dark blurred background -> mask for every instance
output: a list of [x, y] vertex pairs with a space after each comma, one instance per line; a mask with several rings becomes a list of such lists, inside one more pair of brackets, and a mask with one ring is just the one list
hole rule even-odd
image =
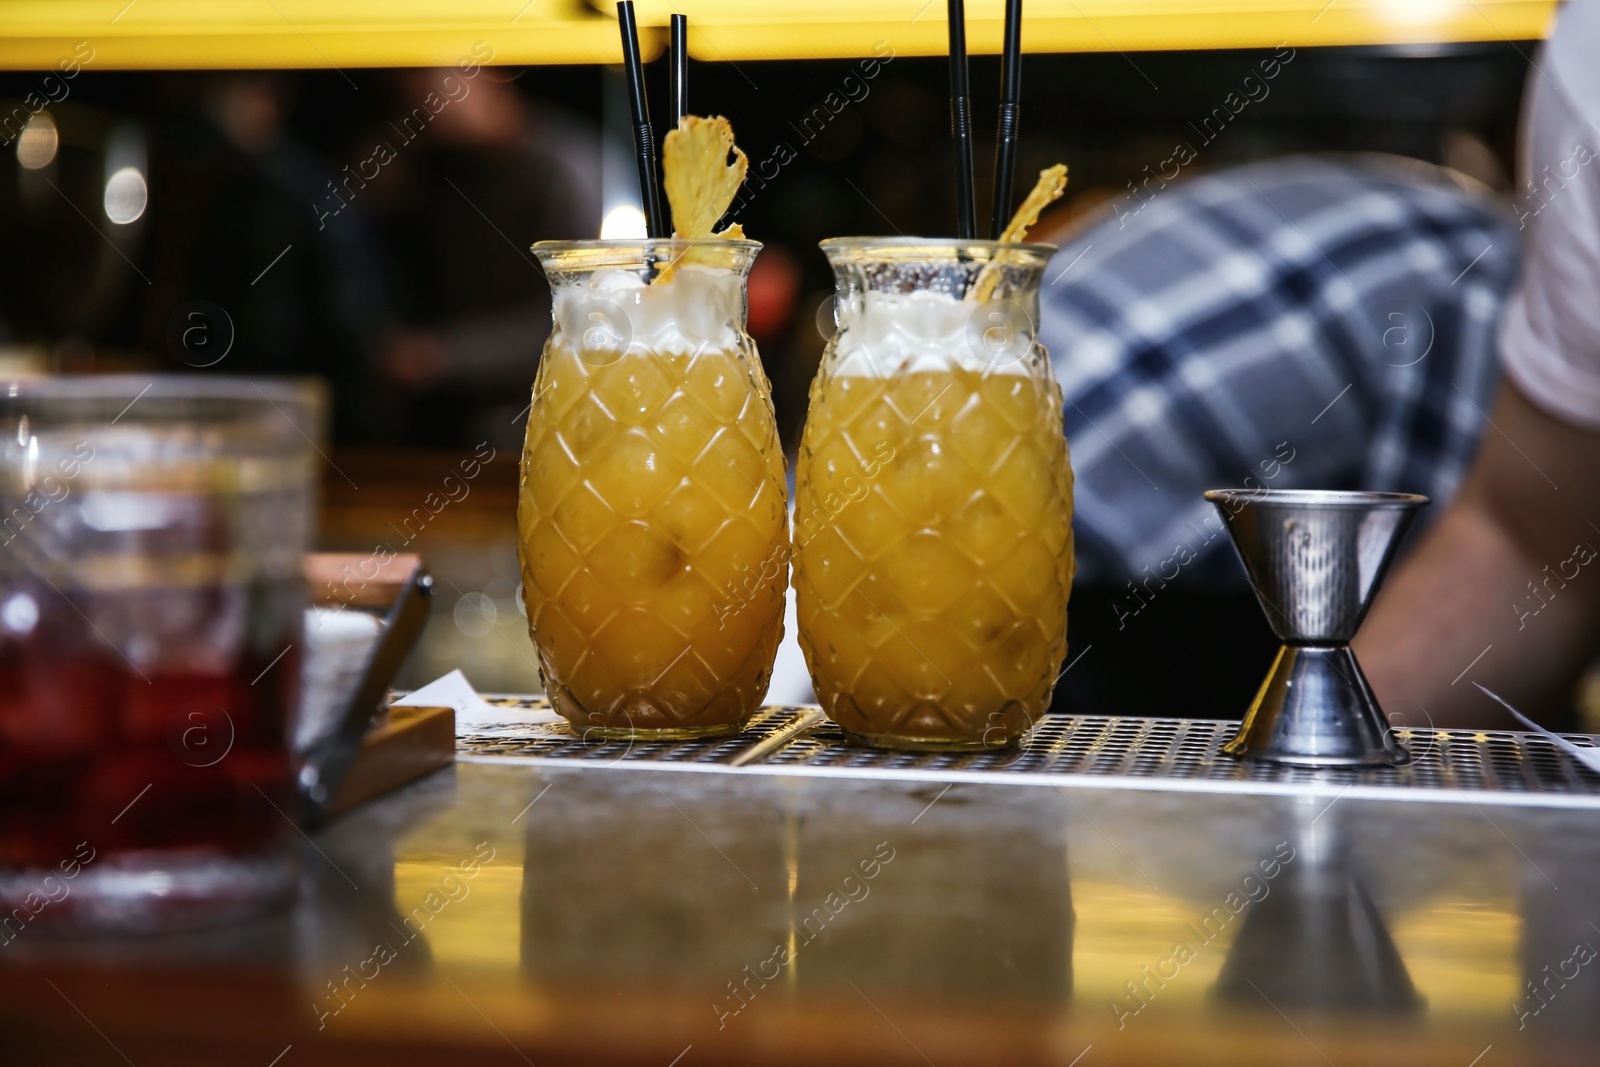
[[[0, 238], [13, 252], [0, 267], [0, 341], [6, 352], [63, 371], [197, 366], [215, 355], [186, 349], [173, 317], [197, 300], [225, 310], [235, 337], [216, 373], [320, 373], [336, 386], [335, 441], [341, 445], [469, 446], [487, 438], [513, 448], [547, 313], [547, 293], [527, 247], [536, 240], [597, 236], [605, 209], [637, 200], [618, 70], [594, 67], [483, 68], [469, 76], [458, 70], [127, 73], [80, 72], [63, 102], [50, 107], [55, 148], [43, 166], [0, 165]], [[889, 56], [867, 74], [859, 60], [693, 65], [691, 108], [730, 117], [755, 176], [748, 184], [736, 217], [769, 248], [752, 283], [752, 324], [775, 385], [786, 439], [796, 432], [821, 340], [815, 317], [832, 284], [815, 242], [841, 234], [950, 232], [954, 219], [943, 59]], [[1302, 49], [1186, 173], [1287, 153], [1322, 150], [1391, 152], [1449, 165], [1507, 189], [1527, 47], [1505, 42], [1398, 55], [1394, 50]], [[1182, 140], [1199, 145], [1198, 122], [1271, 52], [1221, 51], [1026, 57], [1021, 175], [1063, 159], [1071, 164], [1067, 217], [1137, 182]], [[997, 59], [974, 57], [979, 175], [989, 174]], [[141, 173], [147, 202], [133, 221], [113, 222], [106, 207], [110, 178], [129, 166]], [[37, 76], [0, 75], [0, 99], [18, 106]], [[34, 131], [22, 156], [37, 165], [46, 136]], [[657, 63], [652, 88], [664, 97], [664, 72]]]
[[[604, 218], [619, 226], [637, 199], [620, 71], [612, 67], [549, 67], [421, 70], [116, 73], [84, 69], [26, 130], [6, 126], [0, 175], [0, 370], [15, 374], [157, 369], [215, 374], [317, 374], [332, 383], [335, 400], [323, 511], [323, 546], [364, 551], [452, 466], [454, 456], [486, 443], [497, 452], [473, 499], [440, 515], [419, 544], [443, 580], [439, 622], [401, 681], [419, 681], [458, 664], [485, 690], [538, 688], [517, 595], [513, 507], [517, 447], [548, 314], [548, 290], [527, 247], [536, 240], [598, 236]], [[736, 217], [766, 248], [750, 281], [751, 325], [773, 383], [785, 444], [795, 446], [833, 285], [816, 241], [845, 234], [938, 234], [954, 229], [944, 59], [887, 55], [870, 67], [859, 61], [694, 63], [690, 110], [728, 115], [753, 170]], [[1307, 151], [1378, 151], [1443, 163], [1508, 193], [1528, 42], [1416, 49], [1302, 49], [1184, 173]], [[1251, 50], [1025, 57], [1022, 176], [1060, 160], [1071, 164], [1069, 195], [1036, 232], [1046, 239], [1147, 174], [1183, 140], [1198, 145], [1203, 116], [1273, 52]], [[987, 195], [998, 59], [974, 57], [979, 187]], [[1182, 614], [1140, 620], [1147, 646], [1181, 645], [1195, 618]], [[38, 74], [0, 75], [0, 115], [21, 116]], [[657, 126], [665, 112], [665, 67], [649, 70]]]

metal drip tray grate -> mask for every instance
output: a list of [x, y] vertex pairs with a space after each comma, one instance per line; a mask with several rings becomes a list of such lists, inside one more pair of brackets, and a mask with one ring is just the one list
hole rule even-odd
[[[1600, 807], [1600, 778], [1536, 733], [1402, 729], [1397, 733], [1414, 757], [1411, 765], [1400, 768], [1314, 770], [1238, 761], [1219, 752], [1237, 730], [1237, 723], [1200, 720], [1074, 716], [1048, 716], [1015, 750], [977, 753], [906, 753], [872, 750], [846, 744], [839, 730], [815, 708], [765, 707], [740, 734], [722, 738], [672, 742], [585, 742], [564, 723], [509, 726], [492, 735], [472, 734], [458, 738], [458, 758], [465, 760], [521, 760], [667, 766], [685, 770], [732, 770], [853, 777], [900, 777], [953, 781], [1002, 781], [1233, 792], [1350, 793], [1424, 800], [1472, 800], [1488, 794], [1495, 802]], [[489, 702], [509, 709], [548, 711], [543, 698], [497, 697]], [[1594, 737], [1571, 735], [1579, 745], [1594, 745]]]
[[[674, 741], [586, 741], [565, 722], [498, 728], [491, 734], [466, 734], [457, 738], [457, 757], [485, 756], [586, 761], [602, 763], [635, 762], [693, 763], [740, 767], [769, 755], [826, 720], [816, 708], [771, 706], [762, 708], [740, 733], [716, 738]], [[548, 713], [550, 705], [543, 697], [486, 697], [486, 701], [498, 707]]]

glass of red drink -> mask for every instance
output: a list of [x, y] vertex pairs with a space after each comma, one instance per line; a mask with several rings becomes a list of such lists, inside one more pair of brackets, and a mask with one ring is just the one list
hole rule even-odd
[[0, 383], [0, 950], [40, 927], [147, 930], [225, 920], [283, 899], [294, 883], [289, 716], [297, 695], [305, 590], [300, 566], [312, 525], [316, 447], [325, 405], [315, 384], [175, 377], [57, 379]]

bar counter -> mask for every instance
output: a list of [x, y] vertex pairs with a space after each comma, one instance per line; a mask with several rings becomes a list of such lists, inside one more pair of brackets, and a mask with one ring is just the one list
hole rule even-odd
[[1359, 789], [1252, 794], [1075, 779], [1011, 784], [810, 775], [779, 767], [696, 769], [587, 761], [568, 766], [508, 760], [460, 762], [357, 810], [302, 841], [303, 876], [294, 908], [249, 924], [176, 936], [65, 941], [25, 928], [0, 950], [0, 1023], [9, 1062], [96, 1064], [534, 1063], [725, 1064], [1381, 1064], [1591, 1063], [1599, 1024], [1600, 832], [1591, 797], [1512, 797], [1500, 805], [1459, 791], [1382, 795]]

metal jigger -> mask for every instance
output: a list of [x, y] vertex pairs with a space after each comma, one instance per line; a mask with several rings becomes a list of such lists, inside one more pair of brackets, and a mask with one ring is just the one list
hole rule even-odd
[[1411, 759], [1395, 738], [1349, 646], [1365, 615], [1403, 533], [1427, 496], [1397, 493], [1273, 490], [1212, 490], [1204, 495], [1220, 512], [1261, 605], [1283, 646], [1242, 722], [1238, 735], [1223, 749], [1228, 755], [1303, 766], [1399, 766]]

